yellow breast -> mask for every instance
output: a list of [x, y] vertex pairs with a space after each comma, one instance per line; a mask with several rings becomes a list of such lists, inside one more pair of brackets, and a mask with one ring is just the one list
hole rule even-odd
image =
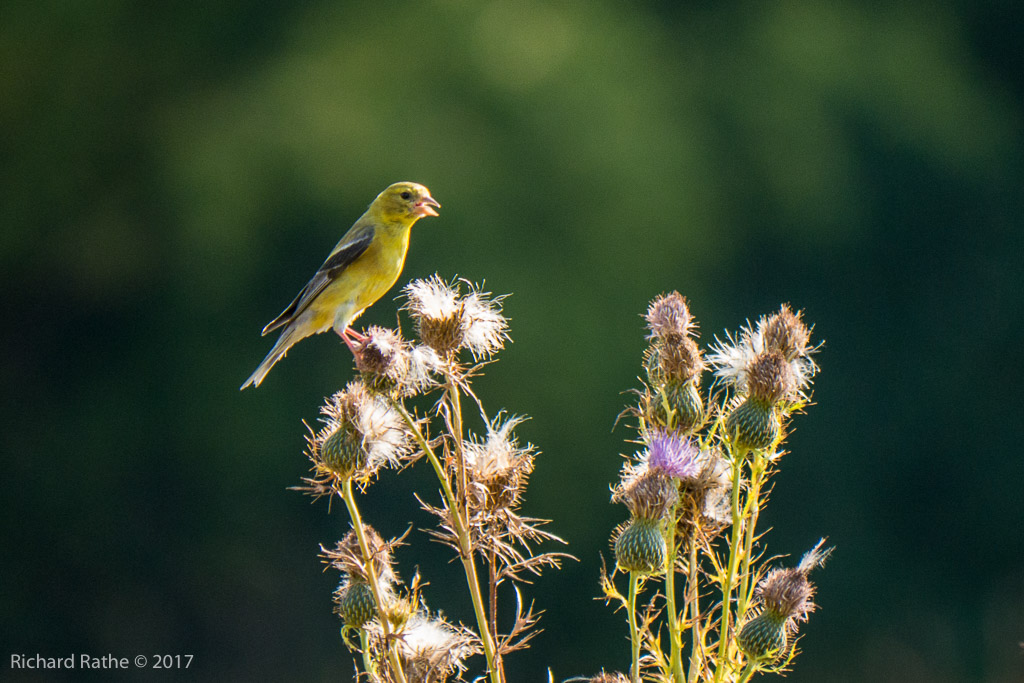
[[367, 308], [388, 292], [400, 276], [409, 245], [409, 226], [384, 226], [377, 227], [374, 240], [364, 253], [344, 270], [317, 298], [310, 306], [314, 316], [314, 325], [324, 330], [332, 326], [337, 330], [344, 329]]

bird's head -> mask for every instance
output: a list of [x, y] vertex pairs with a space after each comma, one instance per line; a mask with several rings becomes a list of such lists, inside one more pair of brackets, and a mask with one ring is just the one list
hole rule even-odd
[[410, 182], [399, 182], [388, 187], [376, 198], [374, 205], [379, 211], [382, 218], [386, 220], [405, 221], [415, 220], [424, 216], [438, 216], [436, 209], [440, 208], [440, 204], [432, 198], [428, 189], [422, 185]]

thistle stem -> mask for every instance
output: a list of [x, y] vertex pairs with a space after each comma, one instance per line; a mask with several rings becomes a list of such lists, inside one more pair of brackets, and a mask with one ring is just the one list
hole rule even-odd
[[687, 601], [690, 607], [692, 626], [692, 648], [687, 679], [688, 683], [696, 683], [703, 666], [703, 652], [704, 648], [699, 599], [697, 568], [697, 545], [696, 538], [690, 545], [689, 555], [688, 596]]
[[743, 518], [740, 509], [740, 491], [742, 483], [742, 464], [746, 454], [746, 448], [732, 454], [732, 481], [731, 504], [732, 525], [728, 566], [726, 579], [723, 588], [722, 611], [716, 671], [714, 679], [715, 683], [721, 683], [727, 667], [727, 648], [731, 639], [730, 631], [733, 585], [735, 580], [742, 548], [740, 542]]
[[[497, 628], [497, 588], [498, 584], [497, 571], [497, 562], [496, 551], [492, 548], [489, 554], [488, 568], [489, 580], [489, 609], [491, 633], [496, 635], [498, 633]], [[496, 664], [502, 680], [504, 680], [503, 660], [500, 651], [496, 655]]]
[[682, 634], [680, 629], [675, 597], [675, 571], [677, 551], [676, 537], [676, 507], [674, 506], [669, 516], [669, 524], [665, 535], [668, 552], [666, 557], [665, 574], [667, 608], [669, 619], [670, 645], [670, 664], [672, 679], [675, 683], [682, 683], [683, 679], [681, 649], [681, 642]]
[[371, 681], [377, 681], [378, 677], [376, 671], [373, 660], [370, 653], [368, 632], [364, 629], [360, 627], [359, 632], [362, 655], [363, 665], [365, 671]]
[[631, 661], [632, 661], [630, 673], [631, 679], [631, 683], [640, 683], [639, 661], [640, 643], [640, 635], [637, 627], [636, 612], [636, 599], [638, 591], [639, 575], [637, 572], [630, 572], [630, 588], [628, 598], [628, 614], [631, 642]]
[[391, 403], [401, 415], [412, 432], [417, 443], [431, 463], [442, 487], [442, 491], [452, 516], [453, 525], [459, 544], [459, 554], [464, 570], [488, 667], [491, 683], [504, 683], [501, 673], [496, 663], [496, 650], [487, 617], [481, 592], [468, 530], [459, 512], [456, 499], [443, 465], [428, 443], [417, 423], [398, 400]]
[[763, 481], [765, 460], [761, 451], [755, 451], [751, 467], [750, 487], [747, 498], [745, 516], [747, 520], [742, 561], [740, 572], [741, 584], [738, 596], [737, 620], [744, 615], [752, 597], [752, 587], [750, 581], [750, 564], [752, 560], [752, 547], [755, 535], [755, 530], [760, 509], [760, 492]]
[[390, 624], [384, 612], [384, 605], [379, 585], [375, 559], [370, 550], [361, 516], [352, 491], [351, 478], [345, 478], [342, 483], [341, 494], [347, 508], [356, 533], [368, 579], [374, 598], [378, 619], [381, 624], [389, 660], [399, 683], [406, 683], [406, 678], [392, 640]]
[[457, 484], [458, 501], [459, 505], [457, 509], [466, 513], [468, 518], [468, 511], [465, 504], [467, 492], [466, 469], [462, 436], [463, 430], [461, 411], [461, 399], [458, 387], [450, 375], [446, 383], [446, 392], [449, 400], [452, 436], [454, 437], [454, 445], [458, 477]]
[[747, 665], [744, 669], [737, 683], [746, 683], [751, 677], [755, 671], [755, 665], [753, 661], [749, 661]]

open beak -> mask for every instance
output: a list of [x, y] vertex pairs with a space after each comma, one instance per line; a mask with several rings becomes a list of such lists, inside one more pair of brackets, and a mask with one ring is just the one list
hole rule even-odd
[[424, 216], [438, 216], [436, 209], [441, 206], [438, 202], [428, 195], [416, 204], [419, 215]]

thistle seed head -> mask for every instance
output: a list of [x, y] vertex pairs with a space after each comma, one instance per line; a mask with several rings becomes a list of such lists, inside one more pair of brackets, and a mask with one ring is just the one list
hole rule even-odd
[[407, 362], [407, 353], [402, 339], [397, 331], [377, 326], [372, 326], [366, 330], [366, 341], [358, 343], [359, 351], [355, 358], [357, 370], [365, 374], [386, 376], [391, 379], [395, 379], [404, 375]]
[[490, 294], [479, 290], [474, 285], [470, 285], [470, 291], [462, 301], [463, 314], [465, 330], [463, 342], [464, 347], [469, 349], [475, 359], [489, 358], [504, 347], [505, 341], [509, 339], [507, 319], [501, 314], [501, 304], [504, 297], [489, 298]]
[[[805, 396], [818, 369], [811, 356], [818, 348], [809, 346], [810, 329], [786, 305], [779, 312], [768, 317], [762, 317], [756, 326], [745, 325], [736, 336], [728, 332], [724, 342], [717, 339], [708, 358], [709, 364], [714, 367], [717, 379], [741, 392], [751, 390], [750, 382], [764, 382], [773, 377], [776, 382], [776, 391], [782, 391], [787, 399], [796, 395]], [[760, 356], [765, 355], [781, 355], [789, 370], [772, 369], [770, 373], [765, 367], [757, 367]], [[775, 368], [777, 360], [763, 361]], [[760, 377], [751, 377], [755, 370]]]
[[501, 349], [508, 338], [508, 324], [501, 312], [502, 297], [490, 298], [490, 294], [467, 282], [470, 291], [463, 297], [459, 283], [448, 283], [436, 275], [424, 280], [414, 280], [403, 289], [407, 301], [404, 307], [414, 320], [419, 338], [445, 359], [463, 348], [468, 349], [476, 359], [488, 358]]
[[[369, 583], [369, 576], [356, 531], [351, 529], [331, 550], [321, 547], [321, 556], [332, 566], [352, 581], [365, 583]], [[392, 594], [394, 585], [399, 581], [393, 567], [392, 549], [396, 542], [386, 542], [370, 525], [365, 525], [364, 530], [368, 548], [378, 580], [378, 587], [383, 593]]]
[[410, 683], [441, 683], [448, 680], [451, 675], [461, 673], [465, 668], [463, 662], [468, 657], [479, 652], [476, 636], [464, 628], [456, 628], [440, 617], [432, 618], [423, 613], [417, 613], [410, 618], [398, 638], [400, 656], [408, 679]]
[[508, 508], [515, 505], [533, 469], [535, 452], [532, 445], [520, 446], [511, 431], [526, 418], [515, 416], [505, 417], [500, 413], [488, 427], [486, 439], [480, 440], [471, 440], [464, 443], [467, 470], [474, 488], [474, 503], [478, 507], [492, 512], [499, 508]]
[[443, 356], [455, 352], [462, 343], [463, 331], [463, 320], [458, 288], [445, 282], [436, 274], [429, 278], [413, 280], [403, 290], [407, 301], [404, 307], [414, 320], [419, 338], [426, 344]]
[[307, 437], [308, 452], [318, 472], [339, 478], [354, 477], [368, 480], [383, 466], [399, 466], [413, 454], [412, 436], [402, 417], [381, 397], [370, 392], [362, 381], [353, 381], [343, 390], [333, 395], [321, 409], [325, 426], [319, 431]]
[[731, 466], [716, 450], [702, 451], [699, 460], [700, 473], [693, 478], [681, 482], [681, 500], [683, 512], [679, 519], [679, 531], [682, 536], [687, 536], [693, 530], [686, 528], [690, 525], [699, 527], [707, 538], [713, 537], [729, 526], [732, 522], [731, 507]]
[[755, 591], [758, 604], [751, 618], [741, 627], [737, 640], [739, 646], [746, 656], [754, 660], [776, 660], [786, 651], [790, 636], [796, 633], [798, 622], [806, 621], [808, 614], [817, 607], [811, 600], [816, 589], [807, 577], [812, 568], [823, 565], [833, 548], [822, 550], [825, 539], [821, 539], [815, 547], [805, 554], [796, 568], [776, 568], [760, 581]]
[[[366, 332], [366, 341], [357, 342], [356, 367], [362, 374], [364, 381], [374, 390], [392, 394], [399, 397], [417, 395], [435, 384], [433, 376], [441, 370], [441, 363], [430, 347], [412, 347], [397, 331], [372, 325]], [[423, 349], [429, 350], [429, 354], [424, 353]]]

